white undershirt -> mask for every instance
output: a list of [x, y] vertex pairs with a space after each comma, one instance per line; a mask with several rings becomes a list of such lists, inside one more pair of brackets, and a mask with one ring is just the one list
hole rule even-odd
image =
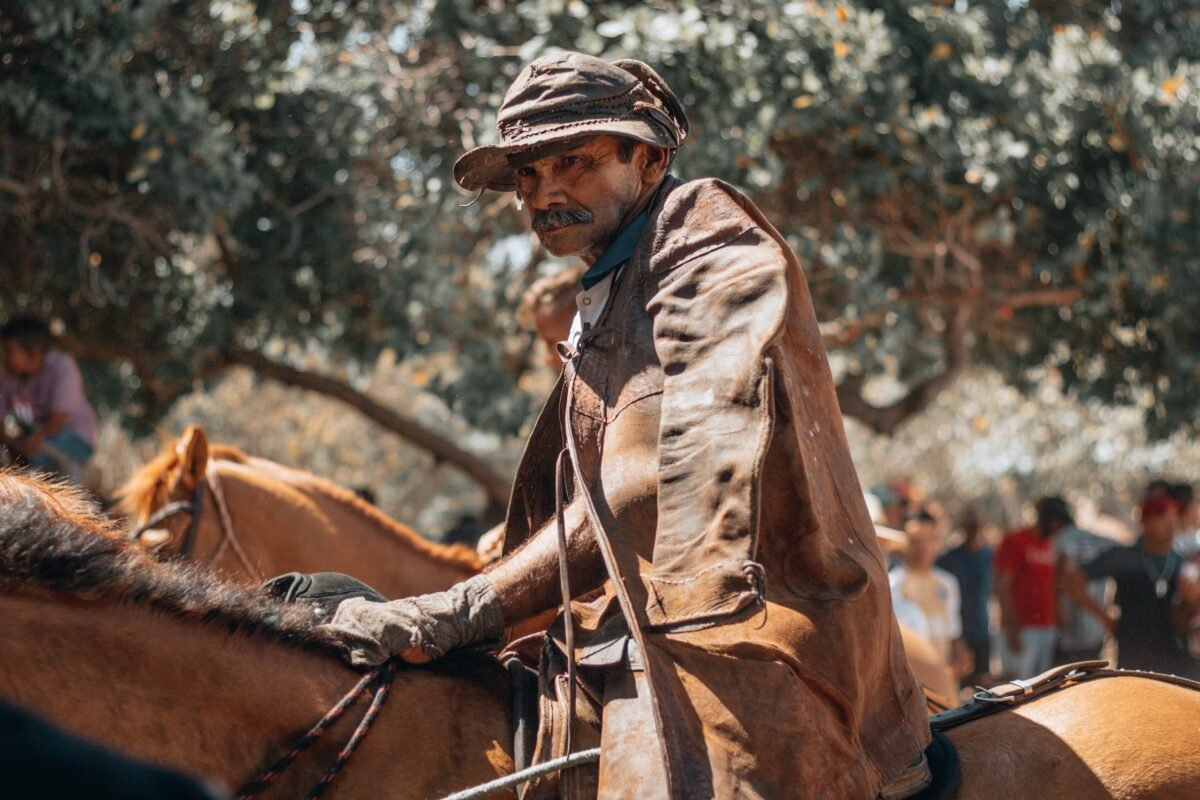
[[608, 302], [614, 278], [620, 271], [619, 269], [611, 272], [590, 288], [579, 292], [575, 298], [577, 309], [566, 343], [572, 353], [577, 348], [581, 334], [585, 331], [593, 327], [601, 315]]

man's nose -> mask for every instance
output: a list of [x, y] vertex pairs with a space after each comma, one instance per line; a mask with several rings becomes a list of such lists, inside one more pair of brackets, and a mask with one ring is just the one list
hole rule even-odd
[[567, 200], [560, 183], [550, 175], [539, 176], [532, 181], [527, 194], [523, 198], [533, 211], [543, 211], [558, 206], [565, 205]]

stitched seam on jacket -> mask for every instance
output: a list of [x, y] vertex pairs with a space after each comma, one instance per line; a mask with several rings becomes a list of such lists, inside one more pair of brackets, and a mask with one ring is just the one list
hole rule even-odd
[[675, 579], [675, 578], [658, 577], [652, 573], [649, 577], [651, 581], [672, 585], [682, 585], [693, 581], [712, 572], [727, 568], [731, 566], [739, 573], [745, 561], [736, 559], [725, 559], [701, 570], [691, 573], [684, 577]]
[[654, 396], [663, 394], [663, 389], [657, 389], [639, 395], [628, 400], [617, 406], [615, 410], [607, 414], [606, 422], [610, 423], [616, 420], [623, 412], [636, 403]]

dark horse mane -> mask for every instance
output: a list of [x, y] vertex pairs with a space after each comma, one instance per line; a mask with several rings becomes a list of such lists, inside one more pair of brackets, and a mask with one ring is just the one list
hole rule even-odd
[[332, 654], [333, 646], [318, 633], [311, 614], [304, 607], [279, 603], [273, 598], [222, 580], [194, 565], [158, 562], [126, 540], [112, 522], [100, 516], [88, 500], [72, 488], [13, 471], [0, 471], [0, 589], [46, 590], [82, 599], [127, 603], [243, 633], [262, 636], [279, 643]]
[[[276, 643], [330, 656], [339, 652], [332, 641], [323, 635], [306, 605], [284, 603], [242, 585], [227, 582], [193, 563], [159, 562], [125, 538], [115, 522], [99, 515], [93, 504], [74, 488], [11, 470], [0, 470], [0, 593], [43, 590], [87, 601], [104, 600], [152, 609], [168, 615], [263, 638]], [[502, 687], [507, 677], [495, 659], [481, 653], [463, 651], [419, 668]]]

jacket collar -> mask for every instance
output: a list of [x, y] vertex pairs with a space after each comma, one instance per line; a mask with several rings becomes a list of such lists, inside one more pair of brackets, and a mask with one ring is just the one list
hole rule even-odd
[[586, 291], [597, 284], [607, 275], [629, 260], [633, 253], [649, 215], [651, 205], [644, 210], [621, 230], [602, 254], [582, 276], [581, 283]]

